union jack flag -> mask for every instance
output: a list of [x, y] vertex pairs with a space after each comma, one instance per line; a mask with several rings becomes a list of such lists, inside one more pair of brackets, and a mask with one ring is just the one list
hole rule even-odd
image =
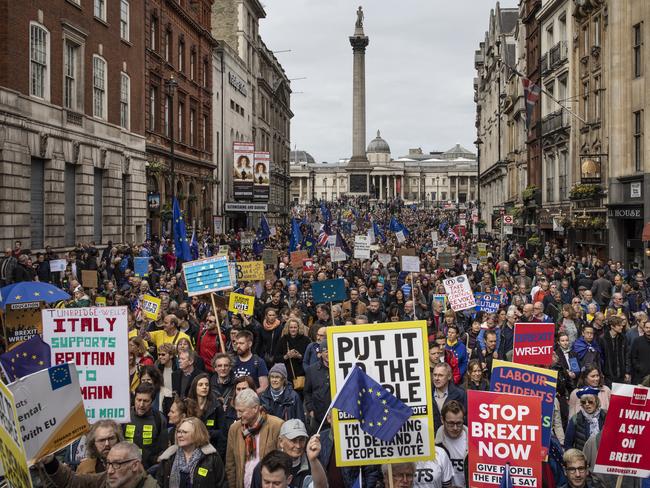
[[318, 245], [322, 247], [326, 245], [329, 237], [328, 233], [326, 232], [324, 226], [320, 231], [318, 237]]
[[539, 86], [534, 83], [529, 79], [525, 77], [522, 77], [522, 83], [524, 91], [524, 96], [526, 103], [526, 126], [528, 130], [530, 128], [530, 124], [532, 117], [532, 113], [535, 105], [539, 98], [541, 90]]

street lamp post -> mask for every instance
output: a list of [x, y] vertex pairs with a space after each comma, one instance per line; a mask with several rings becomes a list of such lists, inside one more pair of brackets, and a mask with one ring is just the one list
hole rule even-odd
[[[474, 143], [477, 148], [477, 172], [476, 176], [477, 180], [477, 204], [478, 216], [479, 224], [481, 221], [481, 197], [480, 174], [480, 168], [481, 146], [483, 142], [479, 136]], [[481, 228], [480, 225], [477, 225], [477, 239], [480, 241]]]
[[[174, 128], [174, 114], [173, 110], [174, 100], [174, 95], [178, 84], [172, 75], [169, 79], [164, 82], [166, 89], [166, 93], [168, 97], [169, 130], [170, 148], [170, 165], [172, 193], [172, 208], [173, 206], [173, 200], [176, 196], [176, 185], [175, 162]], [[172, 240], [174, 236], [174, 226], [172, 221], [171, 232]]]

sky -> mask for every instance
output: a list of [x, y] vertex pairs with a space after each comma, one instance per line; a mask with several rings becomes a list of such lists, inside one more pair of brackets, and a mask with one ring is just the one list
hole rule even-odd
[[[374, 138], [378, 129], [389, 144], [393, 159], [407, 154], [409, 148], [421, 147], [424, 152], [449, 149], [457, 143], [475, 152], [475, 105], [473, 99], [474, 55], [488, 28], [490, 10], [497, 4], [494, 0], [262, 0], [268, 17], [260, 20], [260, 34], [267, 47], [273, 51], [292, 50], [275, 54], [290, 78], [306, 78], [292, 81], [291, 108], [294, 114], [291, 124], [291, 147], [309, 152], [317, 162], [332, 162], [352, 156], [352, 51], [348, 37], [353, 34], [357, 7], [362, 4], [365, 18], [364, 30], [370, 41], [366, 54], [366, 145]], [[516, 7], [519, 0], [501, 0], [501, 8]]]

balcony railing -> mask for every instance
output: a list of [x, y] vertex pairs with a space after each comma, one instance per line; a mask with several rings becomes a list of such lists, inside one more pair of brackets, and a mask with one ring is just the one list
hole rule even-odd
[[568, 56], [567, 43], [566, 41], [560, 41], [554, 46], [550, 49], [549, 53], [549, 69], [555, 69], [566, 61]]
[[562, 109], [557, 111], [550, 114], [543, 118], [542, 123], [542, 136], [550, 133], [564, 128], [569, 127], [569, 120], [568, 113]]
[[546, 53], [541, 57], [540, 62], [540, 70], [542, 75], [546, 75], [549, 70], [548, 55], [548, 53]]

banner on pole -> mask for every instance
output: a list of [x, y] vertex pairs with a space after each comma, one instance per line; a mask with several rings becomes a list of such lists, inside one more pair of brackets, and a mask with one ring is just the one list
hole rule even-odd
[[595, 465], [594, 472], [604, 474], [645, 478], [650, 477], [650, 454], [647, 449], [650, 444], [650, 389], [645, 387], [625, 384], [613, 383], [612, 392]]
[[262, 253], [262, 261], [264, 265], [275, 266], [278, 264], [279, 253], [277, 250], [269, 249], [264, 249]]
[[476, 305], [473, 293], [468, 279], [466, 275], [461, 275], [456, 277], [446, 279], [443, 281], [444, 287], [448, 297], [449, 303], [453, 311], [455, 312], [475, 307]]
[[253, 181], [254, 171], [253, 166], [255, 146], [253, 142], [233, 142], [233, 192], [235, 200], [247, 200], [249, 201], [253, 199]]
[[478, 293], [474, 294], [477, 310], [483, 312], [494, 313], [498, 311], [500, 303], [500, 298], [498, 294]]
[[51, 260], [49, 261], [50, 267], [50, 271], [53, 272], [65, 272], [65, 271], [67, 264], [67, 260], [65, 259], [57, 259], [55, 260]]
[[308, 250], [299, 250], [290, 253], [290, 264], [294, 270], [298, 270], [302, 268], [302, 264], [304, 259], [309, 257]]
[[12, 393], [2, 381], [0, 383], [0, 466], [7, 481], [12, 488], [32, 488], [31, 478], [26, 460], [25, 452], [23, 446], [20, 424], [18, 419], [15, 400]]
[[17, 413], [21, 421], [22, 434], [28, 465], [33, 465], [39, 459], [62, 449], [76, 440], [88, 430], [88, 424], [81, 395], [77, 369], [73, 363], [64, 363], [29, 375], [9, 385], [16, 402]]
[[512, 362], [537, 366], [550, 366], [553, 361], [553, 355], [555, 328], [555, 323], [516, 323], [515, 325]]
[[401, 257], [402, 271], [420, 273], [420, 260], [418, 256], [409, 256], [403, 255]]
[[130, 421], [130, 400], [128, 354], [128, 318], [127, 306], [119, 307], [102, 307], [59, 309], [46, 309], [42, 311], [44, 341], [50, 345], [52, 366], [72, 362], [76, 365], [87, 417], [91, 423], [105, 419], [110, 419], [120, 423]]
[[237, 277], [237, 282], [248, 281], [264, 281], [264, 261], [248, 261], [246, 262], [240, 262], [236, 263]]
[[490, 387], [491, 392], [506, 393], [538, 397], [542, 399], [541, 410], [542, 441], [541, 439], [542, 459], [546, 457], [550, 444], [552, 421], [557, 383], [557, 371], [495, 359], [493, 359]]
[[232, 287], [230, 271], [227, 258], [223, 257], [211, 257], [207, 258], [188, 262], [182, 264], [187, 290], [187, 294], [190, 296], [206, 294], [216, 291], [231, 289]]
[[359, 259], [370, 259], [370, 241], [367, 235], [355, 235], [354, 252], [354, 258]]
[[534, 488], [542, 488], [541, 428], [540, 424], [541, 408], [541, 401], [538, 397], [472, 390], [467, 392], [468, 404], [468, 462], [469, 484], [472, 488], [498, 488], [501, 484], [501, 479], [505, 465], [509, 463], [513, 485]]
[[391, 442], [385, 442], [361, 430], [358, 421], [335, 409], [331, 415], [337, 466], [350, 466], [432, 460], [435, 456], [433, 416], [426, 321], [415, 321], [384, 324], [373, 324], [372, 329], [362, 330], [357, 326], [327, 327], [329, 350], [330, 385], [333, 398], [354, 365], [359, 365], [367, 374], [395, 396], [413, 409], [413, 414]]

